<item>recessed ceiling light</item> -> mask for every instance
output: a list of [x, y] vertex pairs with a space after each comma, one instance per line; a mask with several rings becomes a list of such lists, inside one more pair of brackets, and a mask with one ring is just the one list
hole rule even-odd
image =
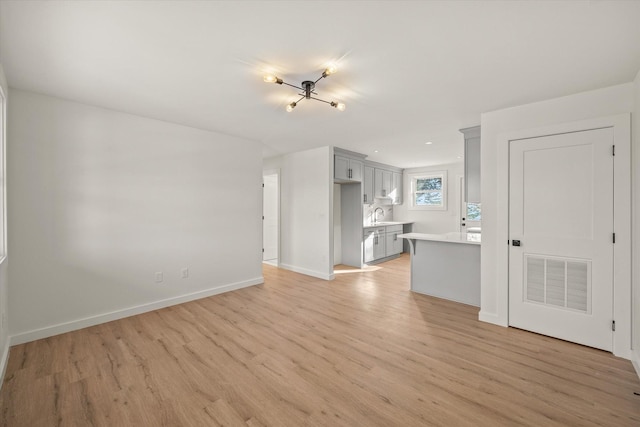
[[462, 159], [462, 156], [457, 156], [457, 159]]
[[431, 145], [434, 143], [430, 141], [429, 141], [424, 143], [427, 145]]
[[374, 150], [374, 153], [378, 153], [378, 150]]

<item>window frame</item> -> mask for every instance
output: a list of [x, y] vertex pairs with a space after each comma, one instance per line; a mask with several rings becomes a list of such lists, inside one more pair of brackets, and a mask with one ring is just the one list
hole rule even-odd
[[[447, 175], [447, 170], [441, 170], [437, 171], [433, 171], [417, 172], [408, 174], [410, 187], [409, 192], [411, 199], [409, 206], [410, 211], [411, 210], [447, 211], [448, 190]], [[439, 205], [416, 205], [417, 185], [417, 179], [428, 179], [430, 178], [440, 178], [442, 181], [442, 189], [440, 190], [442, 194], [442, 203]]]

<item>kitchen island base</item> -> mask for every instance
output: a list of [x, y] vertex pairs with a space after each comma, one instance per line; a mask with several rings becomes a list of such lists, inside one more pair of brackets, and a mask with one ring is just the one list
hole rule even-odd
[[480, 245], [478, 241], [468, 241], [465, 235], [454, 233], [458, 236], [448, 235], [428, 235], [417, 233], [409, 233], [398, 236], [408, 240], [411, 247], [411, 291], [480, 307]]

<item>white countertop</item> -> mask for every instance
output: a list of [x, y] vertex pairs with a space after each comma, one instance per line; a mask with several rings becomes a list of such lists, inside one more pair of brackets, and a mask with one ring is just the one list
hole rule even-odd
[[453, 233], [439, 234], [409, 233], [403, 234], [399, 234], [398, 237], [408, 239], [421, 240], [468, 244], [479, 245], [481, 244], [481, 233], [467, 233], [451, 232]]
[[384, 221], [382, 222], [378, 222], [374, 224], [365, 225], [362, 227], [367, 228], [382, 227], [386, 226], [397, 225], [414, 224], [414, 221]]

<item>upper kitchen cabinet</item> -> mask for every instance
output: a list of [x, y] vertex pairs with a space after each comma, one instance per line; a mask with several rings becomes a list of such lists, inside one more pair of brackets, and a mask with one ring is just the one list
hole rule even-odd
[[374, 201], [375, 196], [374, 195], [374, 186], [375, 168], [367, 165], [364, 166], [363, 185], [363, 202], [371, 205]]
[[337, 182], [361, 182], [363, 178], [364, 160], [364, 156], [357, 153], [344, 150], [338, 148], [334, 148], [334, 180]]
[[393, 172], [392, 179], [392, 190], [391, 194], [393, 202], [393, 204], [403, 204], [403, 174], [398, 172]]
[[[403, 170], [393, 166], [372, 162], [366, 162], [366, 167], [370, 167], [374, 168], [374, 183], [373, 185], [375, 198], [380, 202], [386, 201], [387, 204], [403, 204], [403, 199], [402, 195], [403, 189]], [[367, 185], [366, 181], [367, 177], [365, 175], [365, 189]], [[372, 199], [369, 203], [373, 203]]]
[[384, 169], [375, 168], [374, 190], [376, 198], [388, 198], [391, 191], [392, 179], [392, 172]]
[[460, 129], [464, 136], [465, 144], [465, 152], [464, 156], [465, 162], [465, 202], [472, 203], [481, 203], [481, 197], [481, 130], [479, 125], [478, 126]]

